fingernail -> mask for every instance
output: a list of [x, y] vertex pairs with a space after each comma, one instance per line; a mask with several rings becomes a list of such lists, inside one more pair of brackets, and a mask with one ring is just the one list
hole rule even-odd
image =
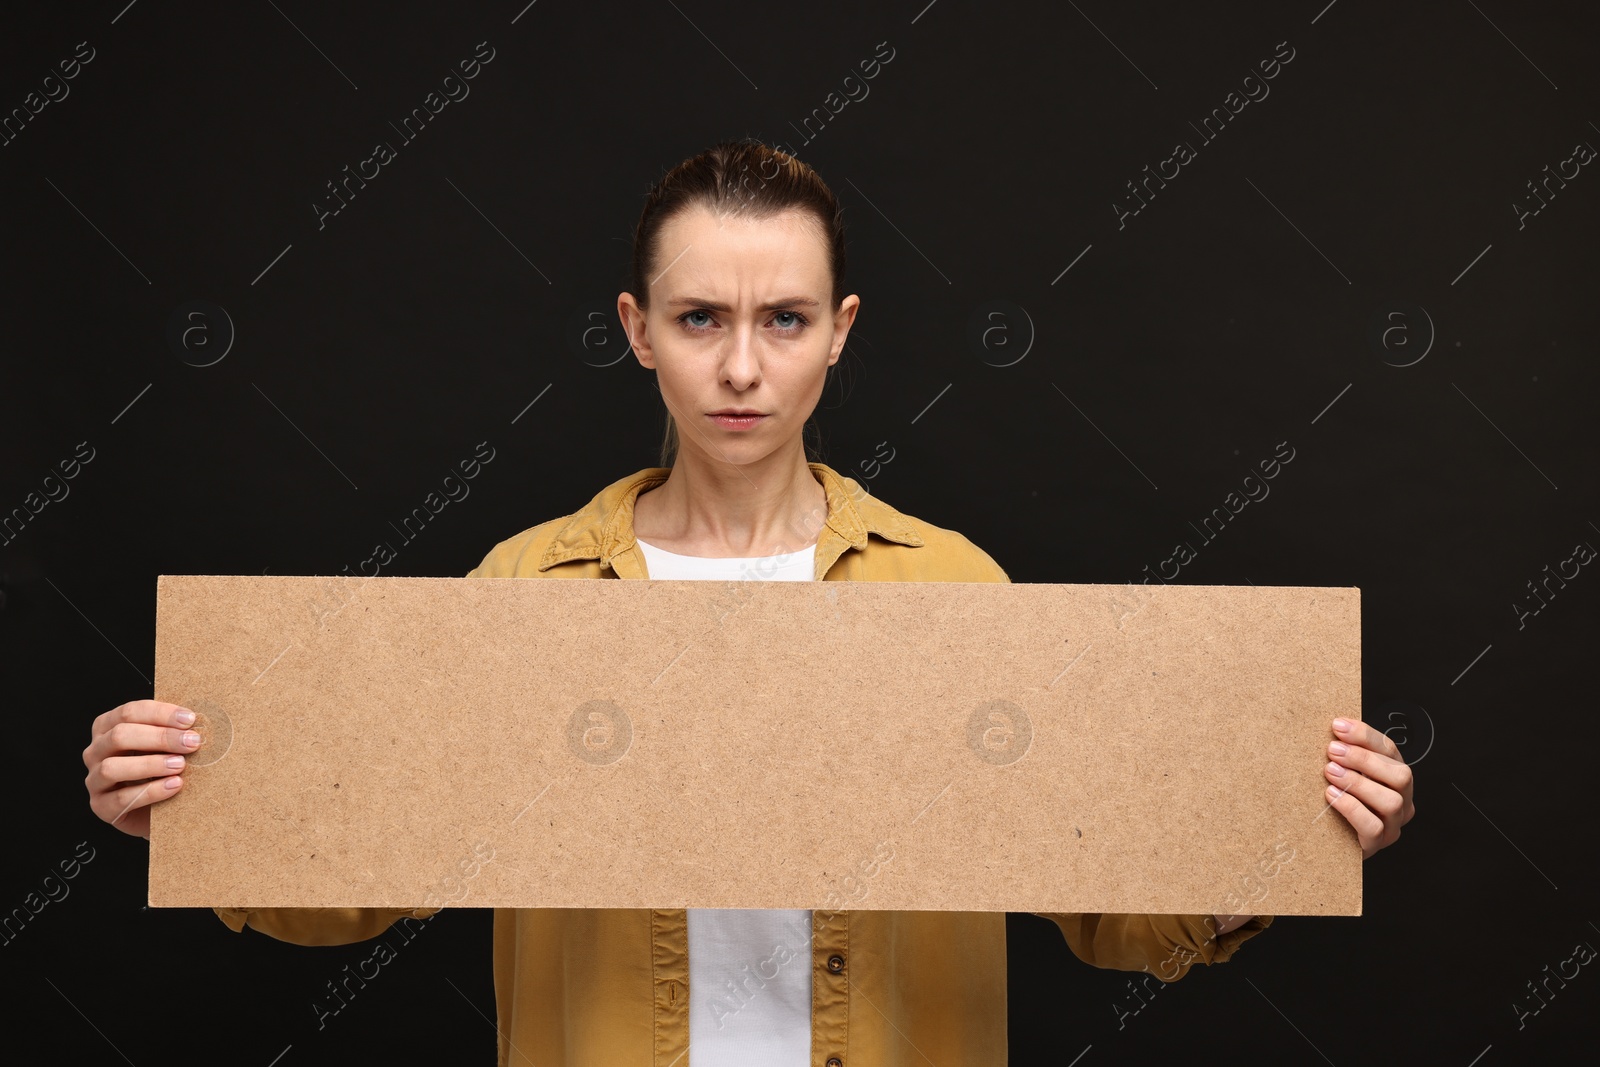
[[1344, 768], [1337, 763], [1329, 762], [1327, 766], [1328, 771], [1336, 776], [1344, 776], [1346, 772]]
[[1329, 785], [1326, 791], [1328, 796], [1333, 799], [1337, 799], [1343, 795], [1343, 791], [1334, 786]]
[[186, 726], [190, 725], [194, 722], [196, 717], [194, 712], [186, 709], [177, 712], [175, 718], [180, 725]]
[[177, 755], [173, 755], [166, 758], [165, 764], [169, 769], [178, 770], [182, 768], [185, 762], [184, 757]]
[[175, 790], [181, 785], [181, 779], [177, 777], [170, 777], [165, 782], [165, 788], [168, 790]]
[[197, 747], [201, 742], [201, 738], [199, 734], [190, 730], [184, 734], [182, 738], [184, 744], [189, 747]]
[[1350, 729], [1350, 723], [1344, 719], [1340, 718], [1333, 721], [1333, 725], [1336, 730], [1341, 733]]
[[1337, 741], [1330, 743], [1329, 748], [1330, 752], [1335, 755], [1344, 755], [1348, 753], [1348, 747], [1342, 743]]

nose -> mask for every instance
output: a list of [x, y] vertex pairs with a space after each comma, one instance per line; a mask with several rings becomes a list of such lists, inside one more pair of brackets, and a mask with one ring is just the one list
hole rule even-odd
[[733, 329], [725, 347], [722, 364], [722, 378], [733, 388], [741, 392], [760, 382], [761, 368], [757, 343], [751, 325], [743, 324]]

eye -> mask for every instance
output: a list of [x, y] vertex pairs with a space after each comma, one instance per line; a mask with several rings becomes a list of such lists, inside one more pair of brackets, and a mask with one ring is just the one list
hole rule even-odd
[[[678, 321], [695, 331], [702, 331], [708, 329], [710, 325], [710, 312], [700, 309], [696, 309], [684, 313], [678, 317]], [[690, 321], [694, 316], [704, 316], [707, 321], [703, 323], [699, 321]]]
[[[774, 317], [774, 322], [782, 332], [797, 332], [808, 324], [808, 320], [799, 312], [785, 310], [777, 312]], [[781, 321], [786, 317], [788, 321]]]

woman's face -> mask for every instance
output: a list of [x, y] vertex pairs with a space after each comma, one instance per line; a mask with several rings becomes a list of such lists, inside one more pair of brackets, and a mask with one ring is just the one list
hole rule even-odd
[[[647, 311], [640, 309], [633, 294], [620, 294], [618, 310], [640, 364], [656, 371], [659, 389], [677, 426], [680, 452], [693, 449], [710, 460], [740, 465], [755, 462], [783, 448], [799, 448], [802, 429], [821, 396], [828, 367], [838, 360], [860, 301], [852, 294], [835, 310], [830, 307], [833, 287], [826, 241], [813, 214], [790, 210], [764, 219], [718, 215], [700, 206], [684, 210], [661, 225]], [[757, 413], [753, 418], [718, 417], [728, 411]]]

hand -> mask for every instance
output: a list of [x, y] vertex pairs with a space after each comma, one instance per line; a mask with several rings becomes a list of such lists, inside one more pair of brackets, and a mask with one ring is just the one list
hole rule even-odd
[[1323, 770], [1331, 789], [1341, 790], [1339, 797], [1325, 791], [1329, 804], [1340, 812], [1357, 832], [1365, 860], [1400, 837], [1402, 826], [1411, 820], [1415, 813], [1413, 798], [1413, 774], [1402, 758], [1397, 747], [1385, 734], [1362, 722], [1335, 718], [1333, 726], [1337, 740], [1329, 744], [1330, 763]]
[[186, 754], [193, 753], [201, 744], [200, 734], [188, 728], [194, 723], [195, 713], [178, 705], [152, 700], [133, 700], [98, 716], [92, 724], [91, 741], [83, 753], [91, 809], [103, 820], [129, 834], [149, 838], [149, 805], [175, 795], [183, 783], [181, 773], [187, 765]]

